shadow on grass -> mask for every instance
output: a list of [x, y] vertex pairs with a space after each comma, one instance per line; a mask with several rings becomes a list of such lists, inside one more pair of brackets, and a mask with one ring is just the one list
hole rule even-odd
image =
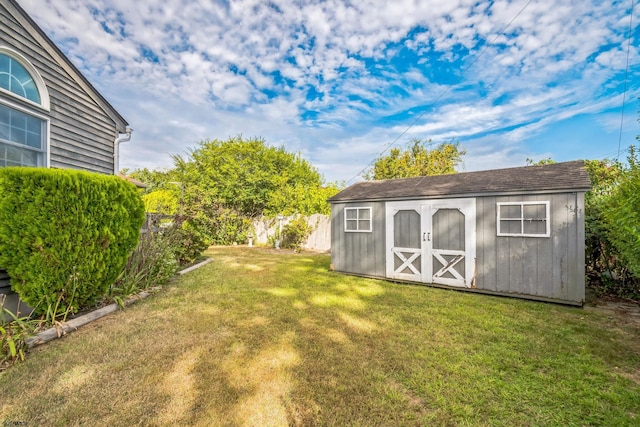
[[[69, 425], [96, 422], [112, 425], [150, 424], [157, 425], [542, 425], [634, 425], [640, 415], [640, 386], [624, 376], [639, 370], [640, 340], [610, 323], [610, 319], [573, 308], [366, 279], [330, 273], [327, 255], [281, 254], [248, 248], [222, 248], [212, 251], [215, 262], [180, 279], [162, 294], [33, 354], [26, 363], [5, 374], [0, 389], [3, 399], [0, 420], [20, 420], [49, 425]], [[20, 393], [7, 384], [24, 384], [27, 393]]]

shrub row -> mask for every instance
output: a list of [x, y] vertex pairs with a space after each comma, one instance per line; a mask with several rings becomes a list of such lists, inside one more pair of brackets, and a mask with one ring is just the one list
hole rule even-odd
[[586, 268], [589, 284], [598, 293], [633, 299], [640, 299], [640, 213], [640, 166], [637, 161], [635, 151], [632, 145], [626, 166], [617, 161], [601, 160], [587, 161], [586, 165], [593, 184], [592, 190], [585, 195]]

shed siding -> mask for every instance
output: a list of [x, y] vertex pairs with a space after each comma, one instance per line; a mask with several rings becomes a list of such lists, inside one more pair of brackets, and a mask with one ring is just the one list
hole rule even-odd
[[[347, 204], [346, 203], [332, 204], [331, 211], [331, 257], [333, 266], [336, 271], [379, 277], [385, 277], [385, 204], [378, 202]], [[344, 232], [344, 207], [372, 207], [372, 232]]]
[[[566, 301], [579, 302], [584, 301], [584, 193], [559, 193], [557, 194], [490, 197], [480, 197], [476, 198], [477, 216], [477, 269], [476, 288], [504, 293], [529, 295]], [[551, 237], [498, 237], [496, 222], [498, 202], [523, 202], [526, 201], [550, 201], [550, 215]]]
[[0, 4], [0, 44], [7, 46], [19, 52], [32, 63], [44, 80], [49, 92], [50, 102], [50, 112], [44, 114], [50, 117], [50, 167], [81, 169], [109, 174], [113, 172], [113, 141], [116, 136], [116, 124], [101, 107], [91, 97], [54, 59], [11, 15], [4, 6]]
[[585, 269], [586, 258], [585, 257], [585, 203], [585, 194], [581, 192], [576, 194], [576, 214], [577, 218], [576, 227], [577, 227], [576, 242], [577, 254], [576, 252], [577, 262], [576, 272], [577, 270], [576, 285], [572, 288], [574, 292], [572, 299], [578, 301], [585, 301], [585, 288], [586, 284]]

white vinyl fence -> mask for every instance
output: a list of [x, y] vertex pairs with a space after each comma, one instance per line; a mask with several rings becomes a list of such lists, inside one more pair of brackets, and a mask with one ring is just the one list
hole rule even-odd
[[[302, 244], [303, 249], [319, 251], [329, 251], [331, 246], [331, 234], [330, 220], [329, 216], [320, 214], [315, 214], [306, 218], [308, 224], [312, 226], [314, 230], [310, 235], [306, 243]], [[273, 238], [276, 234], [280, 222], [276, 219], [272, 219], [262, 218], [254, 221], [255, 238], [254, 243], [259, 244], [267, 244], [270, 237]], [[289, 222], [295, 218], [294, 216], [283, 217], [282, 224], [283, 228]]]

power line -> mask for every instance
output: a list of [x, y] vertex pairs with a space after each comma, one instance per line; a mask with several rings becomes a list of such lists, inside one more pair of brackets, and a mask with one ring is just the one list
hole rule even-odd
[[619, 137], [618, 146], [618, 151], [617, 155], [616, 160], [618, 160], [620, 155], [620, 150], [623, 131], [624, 112], [626, 101], [627, 84], [628, 76], [629, 62], [631, 41], [632, 29], [633, 31], [632, 23], [635, 1], [631, 0], [631, 8], [629, 18], [629, 28], [627, 40], [628, 42], [626, 58], [626, 62], [624, 83], [623, 96], [621, 116]]
[[[511, 25], [534, 0], [529, 0], [518, 12], [496, 35], [492, 40], [483, 47], [475, 58], [462, 69], [462, 73], [464, 73], [470, 69], [495, 42]], [[379, 153], [376, 158], [381, 156], [388, 150], [397, 143], [397, 141], [407, 133], [421, 118], [441, 100], [443, 96], [451, 90], [451, 86], [447, 86], [434, 101], [431, 102], [426, 109], [415, 118], [405, 130], [401, 133]], [[345, 183], [348, 185], [365, 171], [370, 166], [375, 162], [375, 158], [354, 176]]]
[[[607, 159], [612, 160], [616, 155], [619, 156], [621, 152], [629, 152], [630, 147], [634, 144], [631, 144], [622, 150], [619, 148], [616, 150], [601, 154], [593, 155], [593, 159], [603, 160]], [[616, 161], [617, 161], [617, 157], [615, 157]], [[608, 156], [613, 156], [611, 157], [611, 158]]]

